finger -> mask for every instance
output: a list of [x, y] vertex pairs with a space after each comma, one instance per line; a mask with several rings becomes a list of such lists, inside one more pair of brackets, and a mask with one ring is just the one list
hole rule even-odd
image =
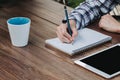
[[61, 31], [58, 31], [57, 34], [60, 40], [63, 42], [69, 43], [70, 41], [67, 37], [62, 34]]
[[56, 30], [57, 35], [60, 40], [60, 41], [64, 42], [62, 39], [61, 28], [61, 26], [60, 26], [58, 27], [57, 28], [57, 32]]
[[78, 32], [76, 28], [73, 28], [72, 30], [73, 32], [72, 37], [73, 41], [78, 34]]
[[71, 37], [67, 32], [66, 30], [61, 30], [63, 31], [59, 33], [61, 33], [61, 37], [64, 42], [70, 43], [71, 41], [70, 37], [71, 39]]
[[67, 31], [67, 28], [63, 28], [61, 29], [62, 35], [63, 35], [70, 40], [71, 40], [72, 37], [71, 36]]
[[56, 33], [61, 42], [63, 42], [59, 33], [56, 31]]
[[101, 20], [100, 19], [99, 26], [101, 29], [102, 27]]
[[72, 38], [70, 34], [68, 34], [67, 29], [67, 25], [63, 24], [61, 24], [58, 28], [57, 26], [57, 31], [56, 32], [58, 36], [58, 37], [62, 42], [66, 42], [69, 43], [73, 41], [71, 40]]
[[62, 34], [60, 35], [63, 42], [70, 43], [71, 41], [69, 38]]
[[100, 29], [101, 28], [105, 27], [103, 26], [106, 21], [104, 20], [106, 19], [100, 19], [99, 24]]
[[63, 31], [63, 35], [70, 40], [71, 40], [72, 37], [71, 36], [66, 30], [64, 33]]

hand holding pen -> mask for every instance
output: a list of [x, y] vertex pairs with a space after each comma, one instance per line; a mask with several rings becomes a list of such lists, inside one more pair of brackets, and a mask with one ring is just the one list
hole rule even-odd
[[[57, 27], [57, 31], [56, 32], [59, 39], [63, 42], [68, 43], [72, 43], [74, 39], [77, 35], [78, 33], [77, 32], [75, 20], [69, 20], [68, 17], [67, 9], [66, 5], [64, 7], [64, 8], [66, 20], [65, 19], [61, 25]], [[66, 4], [65, 1], [64, 0], [64, 4]]]

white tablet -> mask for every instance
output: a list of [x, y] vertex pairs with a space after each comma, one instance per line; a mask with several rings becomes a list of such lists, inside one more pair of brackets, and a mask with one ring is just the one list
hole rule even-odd
[[111, 78], [119, 74], [120, 74], [120, 44], [117, 44], [113, 46], [98, 52], [83, 58], [75, 61], [75, 63], [93, 72], [104, 77], [105, 78]]

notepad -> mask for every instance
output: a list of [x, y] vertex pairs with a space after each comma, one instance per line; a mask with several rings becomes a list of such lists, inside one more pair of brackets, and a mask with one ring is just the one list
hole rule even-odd
[[54, 38], [45, 40], [45, 43], [63, 52], [67, 54], [72, 56], [73, 55], [77, 53], [93, 47], [106, 42], [111, 40], [112, 38], [112, 37], [96, 31], [88, 28], [83, 28], [85, 29], [82, 29], [78, 31], [78, 35], [75, 40], [74, 43], [75, 44], [71, 44], [63, 43], [58, 39], [60, 38]]

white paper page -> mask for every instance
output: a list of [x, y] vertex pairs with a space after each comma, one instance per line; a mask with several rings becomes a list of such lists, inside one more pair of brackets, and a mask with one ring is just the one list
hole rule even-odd
[[51, 45], [56, 48], [60, 49], [61, 51], [71, 54], [74, 52], [72, 52], [75, 46], [71, 45], [73, 44], [62, 43], [58, 38], [56, 38], [52, 39], [46, 40], [46, 44], [47, 43]]
[[95, 43], [100, 42], [100, 41], [105, 39], [109, 37], [110, 37], [110, 36], [105, 35], [101, 33], [95, 31], [87, 28], [80, 30], [79, 33], [74, 42], [72, 46], [72, 44], [63, 43], [57, 38], [50, 39], [46, 40], [46, 44], [47, 43], [53, 46], [54, 47], [55, 47], [59, 49], [64, 52], [69, 53], [67, 54], [71, 55], [76, 52], [76, 49], [78, 51], [82, 49], [83, 48], [84, 49], [88, 47], [88, 46], [92, 47]]
[[92, 30], [90, 29], [85, 28], [85, 29], [79, 31], [79, 34], [77, 38], [76, 39], [75, 44], [74, 42], [75, 49], [74, 50], [78, 49], [79, 48], [85, 47], [89, 45], [94, 45], [94, 43], [96, 43], [106, 38], [108, 38], [108, 36], [100, 33]]

